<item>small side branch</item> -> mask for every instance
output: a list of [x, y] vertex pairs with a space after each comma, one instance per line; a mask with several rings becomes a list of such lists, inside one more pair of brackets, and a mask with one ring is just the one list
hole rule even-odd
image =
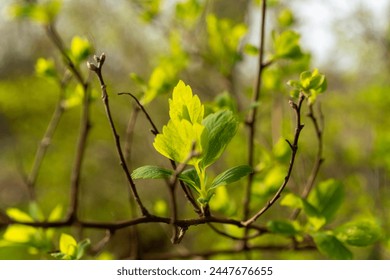
[[116, 147], [120, 160], [120, 164], [125, 174], [130, 186], [133, 195], [135, 200], [139, 207], [143, 216], [149, 216], [149, 213], [143, 204], [139, 196], [137, 191], [136, 186], [131, 176], [131, 174], [127, 166], [126, 162], [121, 146], [119, 134], [118, 134], [113, 120], [109, 103], [109, 99], [104, 80], [102, 74], [102, 67], [104, 63], [105, 59], [105, 55], [104, 53], [99, 57], [95, 56], [96, 65], [88, 62], [87, 65], [90, 70], [96, 73], [100, 83], [102, 94], [102, 99], [105, 109], [106, 113], [115, 141]]
[[[311, 120], [314, 126], [315, 133], [317, 140], [317, 152], [313, 167], [309, 176], [306, 182], [303, 190], [301, 196], [303, 198], [307, 198], [314, 186], [315, 181], [324, 160], [323, 155], [323, 137], [324, 121], [323, 116], [320, 109], [319, 109], [321, 125], [318, 119], [314, 112], [313, 104], [308, 104], [309, 111], [308, 116]], [[295, 209], [291, 216], [291, 219], [296, 219], [299, 215], [301, 209]]]
[[298, 103], [294, 103], [293, 101], [289, 101], [291, 106], [295, 112], [296, 116], [296, 124], [294, 136], [294, 139], [292, 143], [287, 140], [288, 143], [292, 151], [289, 165], [287, 173], [282, 184], [271, 200], [268, 201], [265, 206], [261, 209], [253, 216], [249, 219], [243, 223], [246, 227], [254, 222], [262, 215], [280, 198], [281, 194], [289, 181], [291, 175], [295, 160], [298, 149], [298, 142], [300, 133], [304, 126], [301, 122], [301, 107], [305, 97], [302, 93], [299, 98]]

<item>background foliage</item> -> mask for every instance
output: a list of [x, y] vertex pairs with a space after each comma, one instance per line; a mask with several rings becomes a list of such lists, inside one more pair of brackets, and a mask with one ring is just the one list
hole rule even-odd
[[[245, 120], [247, 114], [255, 106], [259, 112], [253, 167], [259, 172], [254, 178], [252, 199], [255, 205], [264, 205], [284, 181], [291, 150], [284, 139], [293, 139], [294, 113], [288, 102], [291, 89], [305, 90], [305, 80], [314, 76], [313, 69], [317, 67], [327, 76], [328, 90], [318, 95], [313, 108], [324, 115], [323, 162], [313, 190], [306, 201], [299, 196], [315, 161], [317, 146], [315, 132], [304, 107], [302, 114], [304, 124], [296, 163], [286, 192], [258, 222], [270, 232], [253, 240], [251, 245], [262, 246], [262, 250], [205, 256], [213, 258], [235, 258], [318, 259], [327, 258], [388, 259], [390, 255], [389, 222], [390, 193], [389, 188], [390, 158], [390, 139], [388, 111], [390, 107], [390, 27], [377, 28], [372, 14], [361, 3], [347, 18], [339, 17], [333, 27], [338, 49], [320, 54], [327, 62], [318, 65], [301, 39], [310, 37], [302, 26], [306, 25], [299, 11], [312, 1], [299, 1], [300, 5], [290, 6], [289, 1], [268, 1], [265, 55], [266, 61], [276, 61], [263, 72], [262, 92], [258, 104], [250, 101], [256, 74], [260, 9], [261, 1], [204, 1], [198, 0], [176, 1], [70, 1], [43, 1], [43, 10], [34, 10], [33, 6], [12, 6], [30, 1], [9, 1], [5, 8], [8, 20], [1, 23], [0, 104], [0, 209], [18, 221], [55, 221], [65, 217], [70, 200], [69, 185], [79, 131], [79, 122], [83, 96], [88, 92], [92, 101], [90, 112], [92, 122], [83, 164], [78, 215], [83, 219], [105, 222], [124, 220], [138, 215], [129, 202], [126, 179], [119, 165], [110, 127], [99, 99], [100, 88], [84, 63], [94, 54], [106, 53], [105, 78], [109, 90], [112, 113], [119, 133], [124, 140], [131, 117], [138, 110], [127, 96], [116, 96], [117, 92], [132, 92], [148, 110], [159, 129], [169, 122], [168, 99], [180, 79], [189, 85], [205, 106], [205, 115], [227, 108], [238, 115], [242, 125], [220, 159], [207, 170], [212, 178], [231, 167], [247, 163]], [[57, 257], [70, 258], [133, 258], [200, 257], [191, 253], [235, 248], [239, 242], [221, 235], [205, 225], [191, 227], [179, 245], [170, 244], [171, 228], [163, 224], [146, 224], [116, 231], [107, 244], [105, 231], [72, 227], [45, 229], [15, 225], [1, 228], [0, 259], [33, 259]], [[148, 120], [139, 113], [131, 139], [134, 149], [128, 153], [130, 170], [150, 164], [170, 169], [169, 163], [153, 147], [154, 135], [150, 133]], [[32, 168], [36, 150], [46, 129], [59, 98], [64, 110], [38, 175], [35, 188], [36, 202], [31, 204], [25, 178]], [[247, 181], [241, 180], [231, 186], [218, 188], [209, 206], [214, 213], [234, 218], [242, 215], [242, 191]], [[140, 180], [137, 185], [146, 207], [161, 216], [169, 215], [169, 195], [164, 190], [164, 181]], [[43, 26], [54, 21], [67, 49], [67, 54], [91, 86], [87, 90], [74, 79], [67, 80], [64, 59], [45, 33]], [[294, 250], [289, 246], [292, 237], [299, 242], [309, 233], [317, 249]], [[179, 217], [197, 217], [186, 201], [179, 200]], [[230, 225], [217, 227], [230, 235], [243, 236], [244, 230]], [[295, 208], [303, 210], [297, 221], [290, 221]], [[322, 89], [311, 96], [312, 103]]]

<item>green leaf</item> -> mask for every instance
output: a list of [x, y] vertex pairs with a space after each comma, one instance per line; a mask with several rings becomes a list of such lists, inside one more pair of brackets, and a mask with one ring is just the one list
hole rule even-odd
[[15, 224], [15, 225], [8, 226], [3, 236], [3, 239], [9, 242], [14, 243], [21, 243], [21, 244], [30, 242], [33, 238], [37, 232], [37, 229], [29, 226]]
[[344, 260], [344, 259], [348, 260], [353, 258], [353, 256], [350, 250], [343, 245], [343, 243], [338, 240], [333, 234], [325, 232], [319, 232], [312, 235], [313, 239], [319, 251], [323, 254], [333, 259], [340, 260]]
[[278, 21], [279, 25], [283, 27], [287, 27], [291, 26], [294, 22], [294, 16], [291, 10], [289, 9], [285, 9], [281, 11], [278, 16]]
[[61, 205], [57, 205], [51, 212], [49, 215], [48, 220], [50, 222], [57, 221], [61, 219], [63, 211], [63, 207]]
[[230, 19], [221, 19], [213, 14], [208, 14], [206, 19], [208, 38], [209, 53], [207, 54], [207, 58], [214, 64], [223, 75], [228, 76], [235, 63], [239, 61], [242, 58], [238, 52], [240, 41], [247, 31], [247, 27], [243, 24], [234, 24]]
[[131, 175], [133, 179], [165, 179], [170, 178], [174, 171], [163, 168], [156, 166], [146, 165], [148, 166], [143, 166], [136, 169], [135, 169]]
[[6, 214], [12, 219], [16, 221], [23, 222], [33, 222], [34, 220], [31, 216], [22, 211], [17, 208], [9, 208], [6, 210]]
[[83, 240], [77, 244], [77, 253], [75, 258], [78, 260], [82, 258], [84, 256], [86, 249], [90, 246], [91, 242], [90, 239], [85, 239]]
[[328, 180], [323, 182], [314, 187], [312, 191], [308, 197], [308, 202], [314, 206], [318, 210], [319, 214], [325, 217], [328, 222], [332, 219], [344, 200], [344, 190], [343, 186], [341, 182], [333, 179]]
[[299, 43], [300, 35], [294, 31], [288, 30], [278, 35], [274, 33], [274, 47], [275, 51], [274, 58], [277, 59], [284, 58], [293, 59], [297, 59], [303, 56]]
[[63, 233], [62, 233], [60, 237], [59, 248], [60, 246], [60, 252], [66, 255], [72, 257], [70, 258], [75, 259], [77, 255], [77, 241], [70, 235]]
[[294, 225], [291, 221], [283, 220], [276, 220], [272, 221], [269, 221], [267, 224], [267, 228], [273, 233], [275, 233], [289, 236], [293, 236], [298, 233]]
[[193, 168], [183, 171], [179, 176], [179, 179], [191, 187], [196, 191], [199, 193], [200, 184], [200, 180], [198, 175], [195, 169]]
[[300, 197], [293, 193], [288, 193], [281, 199], [280, 204], [281, 206], [285, 206], [287, 207], [301, 209], [303, 206], [301, 197]]
[[193, 95], [192, 90], [189, 85], [185, 85], [183, 81], [179, 81], [178, 85], [173, 89], [172, 99], [169, 100], [169, 104], [170, 108], [169, 113], [171, 120], [186, 120], [193, 124], [202, 122], [204, 114], [204, 107], [201, 103], [199, 98], [197, 95]]
[[70, 49], [71, 56], [76, 64], [80, 63], [84, 60], [88, 58], [88, 56], [92, 54], [93, 53], [93, 49], [91, 45], [87, 39], [77, 36], [76, 36], [72, 39]]
[[158, 152], [164, 156], [173, 160], [180, 163], [187, 161], [188, 164], [193, 165], [197, 164], [199, 161], [198, 157], [193, 157], [188, 161], [189, 157], [191, 154], [195, 142], [195, 152], [202, 153], [202, 134], [204, 130], [204, 126], [197, 123], [193, 124], [186, 120], [177, 121], [169, 120], [168, 124], [165, 126], [163, 128], [162, 134], [158, 134], [155, 138], [153, 145]]
[[180, 23], [183, 23], [187, 25], [187, 26], [191, 26], [195, 23], [199, 16], [202, 11], [202, 6], [199, 0], [188, 0], [185, 2], [180, 2], [176, 4], [176, 16], [180, 21]]
[[217, 176], [213, 181], [211, 185], [211, 189], [216, 188], [220, 186], [227, 185], [239, 180], [240, 179], [245, 176], [246, 176], [253, 171], [251, 167], [247, 165], [241, 165], [229, 169], [222, 173]]
[[43, 221], [45, 219], [44, 215], [37, 202], [34, 201], [29, 204], [29, 213], [34, 220], [37, 221]]
[[55, 67], [54, 60], [52, 59], [39, 58], [36, 63], [35, 66], [35, 71], [38, 76], [48, 78], [57, 78], [58, 74]]
[[300, 199], [302, 200], [302, 206], [303, 211], [307, 217], [308, 218], [308, 222], [313, 226], [314, 230], [318, 231], [321, 228], [326, 224], [326, 218], [321, 215], [318, 211], [317, 209], [304, 199]]
[[249, 55], [253, 56], [257, 56], [259, 52], [259, 48], [254, 45], [250, 44], [246, 44], [244, 47], [244, 52]]
[[202, 160], [201, 165], [205, 168], [215, 162], [221, 155], [235, 134], [238, 128], [238, 122], [232, 111], [225, 110], [209, 115], [203, 120], [203, 124], [207, 131], [207, 140], [208, 144], [207, 148], [202, 156]]
[[350, 245], [357, 246], [366, 246], [371, 245], [378, 241], [381, 235], [381, 230], [379, 226], [373, 222], [369, 221], [359, 221], [355, 222], [352, 222], [342, 226], [336, 230], [338, 238], [344, 242]]
[[56, 0], [48, 1], [42, 3], [30, 3], [16, 4], [11, 6], [9, 11], [11, 15], [16, 18], [27, 18], [40, 23], [44, 24], [48, 24], [54, 21], [60, 10], [62, 1]]
[[303, 199], [295, 194], [291, 193], [289, 193], [281, 200], [280, 205], [285, 206], [292, 208], [298, 209], [302, 209], [304, 213], [307, 217], [309, 223], [313, 226], [314, 230], [318, 230], [323, 226], [325, 225], [326, 221], [325, 217], [322, 216], [314, 206], [304, 199]]

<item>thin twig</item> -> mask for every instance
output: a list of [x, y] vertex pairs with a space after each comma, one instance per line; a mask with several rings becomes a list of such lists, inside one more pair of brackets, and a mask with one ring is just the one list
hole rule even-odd
[[296, 124], [294, 136], [294, 139], [292, 143], [286, 139], [292, 151], [289, 165], [287, 173], [282, 184], [271, 200], [268, 201], [265, 206], [261, 209], [253, 216], [242, 224], [246, 225], [245, 226], [249, 225], [254, 222], [270, 208], [279, 198], [286, 186], [289, 181], [291, 175], [295, 160], [298, 148], [298, 142], [300, 133], [304, 126], [301, 122], [301, 110], [302, 104], [305, 98], [302, 93], [299, 98], [298, 103], [294, 103], [293, 101], [290, 101], [290, 104], [295, 112], [296, 116]]
[[94, 56], [97, 63], [97, 66], [93, 64], [89, 63], [87, 64], [89, 69], [94, 72], [95, 72], [99, 80], [101, 87], [102, 95], [102, 99], [110, 126], [115, 140], [116, 147], [120, 160], [120, 164], [125, 174], [130, 186], [133, 195], [136, 202], [140, 209], [143, 216], [148, 216], [150, 215], [148, 211], [143, 204], [139, 196], [137, 191], [136, 186], [131, 176], [131, 174], [127, 166], [126, 162], [121, 146], [119, 134], [118, 134], [113, 120], [109, 103], [109, 99], [104, 80], [102, 74], [102, 67], [104, 63], [105, 59], [105, 54], [103, 53], [100, 57]]
[[[258, 70], [256, 79], [256, 83], [254, 89], [252, 99], [252, 103], [254, 104], [258, 102], [260, 95], [261, 88], [262, 82], [262, 74], [265, 67], [263, 62], [264, 58], [265, 34], [266, 13], [267, 7], [267, 1], [263, 0], [262, 9], [262, 13], [260, 25], [260, 43], [258, 59]], [[247, 123], [249, 131], [248, 142], [248, 166], [254, 166], [254, 153], [255, 155], [254, 146], [256, 130], [256, 126], [257, 106], [254, 106], [250, 112], [248, 116]], [[250, 206], [252, 194], [252, 185], [254, 177], [254, 173], [250, 173], [248, 177], [247, 185], [245, 191], [245, 195], [243, 204], [244, 208], [243, 218], [244, 220], [248, 219], [250, 212]]]
[[83, 90], [83, 98], [82, 111], [80, 121], [80, 128], [79, 137], [77, 143], [75, 161], [73, 165], [71, 177], [71, 185], [70, 206], [68, 212], [68, 219], [71, 220], [76, 220], [76, 218], [79, 202], [79, 189], [80, 185], [81, 169], [84, 158], [86, 147], [87, 138], [89, 133], [90, 125], [89, 109], [90, 105], [90, 98], [88, 90], [89, 84], [83, 77], [81, 72], [69, 56], [64, 44], [56, 29], [54, 24], [51, 23], [46, 26], [46, 31], [47, 35], [57, 48], [61, 54], [67, 67], [69, 70], [81, 85]]
[[186, 160], [182, 163], [177, 166], [169, 181], [170, 197], [171, 201], [172, 215], [173, 235], [171, 240], [173, 244], [178, 244], [183, 237], [187, 229], [188, 228], [181, 228], [179, 229], [176, 225], [175, 226], [178, 215], [177, 210], [177, 204], [175, 192], [176, 190], [176, 184], [178, 180], [179, 176], [184, 170], [190, 160], [199, 155], [195, 150], [195, 141], [192, 146], [191, 151]]
[[[321, 126], [314, 112], [313, 108], [313, 104], [308, 104], [309, 111], [308, 116], [311, 120], [313, 124], [318, 144], [317, 145], [317, 152], [313, 167], [309, 176], [306, 182], [303, 190], [301, 196], [303, 198], [307, 198], [312, 189], [314, 185], [315, 180], [319, 172], [321, 166], [324, 160], [323, 155], [323, 130], [324, 126], [323, 122], [324, 122], [322, 113], [320, 112]], [[301, 209], [295, 209], [291, 216], [291, 219], [296, 219], [299, 215]]]
[[58, 100], [56, 106], [44, 135], [37, 150], [35, 155], [33, 164], [30, 172], [26, 178], [26, 184], [28, 189], [30, 200], [36, 200], [35, 187], [37, 178], [43, 161], [49, 146], [50, 146], [52, 139], [57, 128], [61, 118], [65, 110], [64, 104], [63, 103], [65, 98], [64, 93], [67, 84], [70, 79], [69, 72], [66, 72], [63, 79], [58, 81], [60, 88], [60, 92]]
[[[251, 101], [253, 105], [259, 102], [262, 80], [262, 75], [264, 70], [268, 65], [264, 65], [265, 31], [266, 19], [267, 5], [267, 1], [263, 0], [262, 3], [260, 25], [259, 47], [258, 62], [258, 68], [255, 86], [253, 92], [252, 99]], [[255, 105], [249, 113], [246, 123], [248, 127], [249, 132], [248, 139], [248, 165], [253, 167], [255, 164], [254, 160], [255, 152], [255, 142], [257, 119], [257, 115], [258, 107]], [[247, 184], [245, 189], [243, 205], [243, 220], [248, 220], [251, 210], [252, 187], [255, 174], [256, 173], [252, 172], [248, 176]], [[242, 245], [245, 249], [248, 245], [245, 239]], [[246, 229], [245, 236], [247, 237], [249, 233]]]
[[133, 106], [126, 130], [124, 150], [124, 156], [127, 163], [130, 169], [132, 168], [131, 163], [132, 163], [131, 158], [132, 151], [132, 147], [136, 123], [140, 109], [139, 106]]

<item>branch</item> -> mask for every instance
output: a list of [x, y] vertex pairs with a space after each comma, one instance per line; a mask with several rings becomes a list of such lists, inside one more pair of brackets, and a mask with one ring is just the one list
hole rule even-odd
[[125, 158], [123, 154], [120, 142], [120, 138], [118, 134], [112, 117], [111, 110], [109, 104], [109, 99], [104, 81], [101, 70], [105, 60], [105, 55], [104, 53], [99, 57], [95, 56], [95, 61], [97, 62], [97, 66], [88, 62], [87, 65], [91, 71], [95, 72], [99, 80], [101, 87], [102, 95], [102, 99], [105, 109], [106, 113], [115, 141], [116, 147], [120, 160], [120, 164], [123, 170], [130, 185], [131, 190], [136, 202], [140, 209], [143, 216], [149, 216], [149, 213], [143, 204], [139, 196], [137, 191], [136, 186], [131, 176], [131, 174], [127, 166]]
[[62, 80], [58, 79], [58, 83], [60, 87], [60, 92], [58, 100], [56, 106], [44, 135], [35, 154], [34, 161], [30, 172], [26, 180], [26, 184], [28, 189], [30, 200], [36, 200], [35, 190], [35, 186], [38, 175], [44, 158], [46, 154], [47, 150], [51, 143], [54, 134], [58, 126], [60, 120], [65, 110], [64, 104], [63, 103], [65, 98], [64, 96], [64, 92], [67, 84], [70, 79], [69, 72], [66, 72]]
[[[302, 198], [307, 198], [312, 189], [314, 185], [315, 180], [319, 172], [321, 166], [324, 160], [323, 155], [323, 132], [324, 124], [323, 116], [319, 108], [320, 113], [321, 125], [320, 125], [316, 116], [313, 110], [313, 105], [309, 103], [309, 111], [308, 116], [311, 120], [313, 124], [318, 144], [317, 145], [317, 152], [313, 167], [309, 176], [306, 183], [301, 195]], [[297, 218], [300, 212], [300, 209], [295, 209], [291, 216], [293, 220]]]
[[300, 133], [304, 126], [301, 122], [301, 108], [305, 97], [302, 93], [299, 98], [298, 103], [294, 103], [293, 101], [290, 101], [290, 104], [295, 112], [296, 116], [296, 124], [294, 138], [293, 143], [287, 141], [292, 151], [289, 165], [287, 173], [282, 184], [271, 200], [268, 201], [265, 206], [261, 209], [253, 216], [249, 219], [243, 223], [246, 227], [254, 222], [270, 208], [279, 198], [281, 194], [285, 188], [290, 178], [295, 160], [298, 147], [298, 142]]
[[70, 58], [62, 40], [53, 24], [51, 23], [46, 26], [46, 31], [47, 35], [54, 44], [61, 54], [68, 69], [82, 86], [84, 95], [83, 98], [82, 112], [80, 122], [80, 130], [77, 144], [75, 160], [72, 170], [71, 179], [71, 189], [70, 206], [68, 212], [68, 220], [76, 220], [77, 211], [79, 202], [78, 201], [82, 162], [85, 154], [87, 137], [90, 127], [89, 111], [90, 101], [90, 97], [88, 91], [88, 82], [84, 79], [82, 74]]
[[[252, 105], [258, 102], [260, 95], [261, 88], [262, 82], [262, 76], [263, 70], [268, 66], [264, 62], [265, 31], [266, 15], [267, 5], [267, 1], [263, 0], [262, 3], [262, 14], [260, 24], [260, 43], [258, 59], [258, 69], [257, 76], [252, 98]], [[257, 105], [250, 111], [246, 123], [248, 126], [249, 133], [248, 152], [248, 166], [254, 166], [254, 144], [256, 131], [256, 127]], [[250, 173], [248, 177], [247, 185], [245, 191], [245, 196], [243, 204], [244, 206], [243, 218], [244, 220], [248, 219], [250, 212], [250, 207], [252, 192], [252, 185], [254, 177], [254, 173]]]

